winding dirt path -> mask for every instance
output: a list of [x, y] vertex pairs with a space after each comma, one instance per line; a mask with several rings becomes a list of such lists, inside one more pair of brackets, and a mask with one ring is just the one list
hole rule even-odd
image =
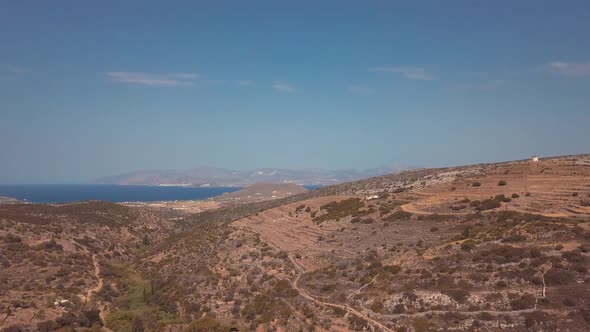
[[295, 265], [299, 272], [295, 279], [293, 280], [292, 284], [293, 288], [297, 290], [300, 294], [300, 295], [309, 300], [324, 306], [328, 306], [342, 309], [359, 317], [363, 318], [371, 324], [378, 327], [384, 331], [393, 331], [382, 324], [363, 313], [345, 304], [343, 305], [336, 304], [319, 300], [310, 295], [307, 291], [299, 287], [298, 283], [300, 278], [306, 271], [294, 260], [292, 256], [288, 255], [289, 260]]
[[372, 278], [372, 280], [367, 283], [363, 285], [359, 288], [350, 293], [347, 297], [347, 299], [349, 299], [356, 295], [360, 294], [361, 291], [376, 281], [376, 280], [379, 276], [379, 273]]
[[100, 267], [98, 259], [96, 254], [95, 253], [92, 257], [94, 269], [94, 274], [98, 282], [96, 286], [91, 288], [87, 290], [86, 294], [81, 297], [85, 300], [83, 301], [87, 301], [91, 298], [92, 294], [97, 292], [102, 288], [104, 284], [104, 280], [103, 279], [100, 275]]
[[[94, 269], [94, 274], [97, 280], [97, 285], [87, 290], [86, 294], [81, 296], [85, 303], [88, 302], [93, 294], [98, 292], [103, 287], [104, 283], [104, 279], [100, 275], [101, 270], [97, 254], [93, 254], [92, 257]], [[102, 302], [98, 302], [99, 308], [99, 316], [103, 323], [102, 330], [108, 332], [114, 332], [106, 326], [106, 311], [105, 306]]]
[[[353, 308], [346, 304], [342, 305], [329, 302], [321, 301], [314, 297], [305, 290], [299, 287], [298, 283], [300, 278], [306, 271], [289, 253], [287, 256], [288, 258], [296, 268], [299, 272], [295, 278], [291, 283], [293, 288], [297, 290], [301, 296], [305, 298], [310, 301], [314, 302], [323, 306], [327, 306], [344, 310], [365, 320], [371, 324], [381, 329], [382, 331], [393, 332], [393, 330], [385, 326], [381, 323], [373, 319], [367, 315]], [[248, 232], [260, 235], [259, 233], [246, 227], [239, 227], [238, 225], [237, 229]], [[268, 245], [274, 249], [280, 251], [281, 249], [273, 243], [265, 239], [265, 241]]]
[[[393, 319], [419, 317], [425, 317], [431, 314], [445, 314], [449, 312], [456, 312], [470, 316], [474, 316], [485, 312], [494, 315], [505, 315], [514, 316], [526, 313], [530, 313], [538, 310], [537, 305], [538, 300], [545, 297], [546, 288], [544, 276], [552, 266], [547, 266], [549, 267], [541, 271], [541, 276], [543, 281], [543, 285], [540, 292], [540, 296], [536, 298], [535, 305], [533, 308], [517, 310], [488, 310], [466, 311], [431, 310], [422, 312], [393, 314], [379, 314], [363, 307], [363, 310], [368, 311], [370, 314], [383, 319]], [[366, 320], [369, 323], [383, 331], [394, 331], [387, 327], [367, 314], [355, 309], [347, 304], [339, 304], [323, 301], [318, 299], [299, 286], [300, 277], [308, 271], [288, 253], [287, 257], [297, 269], [298, 273], [292, 282], [292, 287], [298, 291], [301, 296], [308, 300], [323, 306], [342, 309], [349, 313]], [[371, 281], [353, 292], [349, 297], [360, 291], [375, 281], [376, 275]], [[277, 250], [281, 249], [267, 240], [268, 245]], [[252, 230], [239, 227], [239, 229], [253, 233], [259, 234]], [[554, 310], [549, 310], [545, 309], [544, 312], [558, 313], [560, 311]]]

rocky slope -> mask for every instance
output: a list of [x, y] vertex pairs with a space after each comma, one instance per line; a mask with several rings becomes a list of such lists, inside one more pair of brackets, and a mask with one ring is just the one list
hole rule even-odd
[[[274, 329], [285, 331], [312, 329], [327, 331], [372, 330], [380, 331], [477, 330], [551, 330], [586, 331], [590, 325], [590, 305], [588, 247], [590, 243], [590, 168], [586, 166], [587, 155], [549, 159], [536, 163], [524, 161], [441, 169], [417, 170], [331, 187], [269, 203], [258, 211], [212, 211], [205, 220], [217, 220], [209, 226], [214, 235], [193, 234], [170, 244], [164, 256], [141, 262], [140, 269], [167, 290], [186, 289], [173, 295], [177, 310], [188, 316], [194, 327], [215, 323], [220, 329], [234, 327], [241, 330]], [[192, 276], [195, 270], [206, 274], [196, 280]]]
[[252, 185], [235, 192], [229, 193], [224, 193], [223, 195], [210, 199], [219, 202], [252, 202], [269, 200], [283, 198], [290, 196], [307, 192], [308, 190], [302, 186], [292, 183], [283, 184], [265, 183], [256, 183]]
[[[586, 155], [542, 159], [539, 163], [520, 161], [449, 168], [415, 170], [328, 187], [274, 200], [234, 205], [183, 217], [168, 212], [100, 203], [61, 206], [41, 205], [11, 205], [0, 207], [2, 264], [7, 264], [0, 274], [8, 283], [1, 293], [5, 319], [0, 328], [29, 330], [84, 329], [123, 331], [266, 331], [435, 331], [439, 330], [586, 331], [590, 326], [589, 257], [590, 235], [590, 157]], [[27, 284], [23, 276], [28, 271], [41, 275]]]

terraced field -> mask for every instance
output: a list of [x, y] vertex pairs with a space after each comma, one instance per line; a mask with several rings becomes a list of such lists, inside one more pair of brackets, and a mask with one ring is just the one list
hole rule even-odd
[[[0, 255], [2, 286], [2, 331], [66, 330], [145, 331], [465, 331], [587, 331], [590, 327], [590, 258], [590, 157], [586, 155], [543, 159], [537, 163], [525, 161], [410, 171], [328, 187], [276, 200], [213, 209], [193, 215], [172, 216], [168, 210], [133, 208], [96, 202], [62, 206], [34, 205], [10, 205], [0, 208]], [[26, 281], [24, 276], [34, 273], [40, 277]]]

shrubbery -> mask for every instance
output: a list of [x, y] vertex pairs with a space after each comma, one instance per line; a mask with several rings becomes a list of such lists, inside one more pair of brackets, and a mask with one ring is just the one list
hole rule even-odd
[[535, 302], [535, 298], [534, 296], [529, 294], [526, 294], [521, 297], [510, 302], [511, 308], [514, 310], [520, 310], [529, 309], [533, 307], [534, 307]]
[[338, 202], [334, 201], [324, 205], [320, 207], [320, 210], [326, 211], [326, 213], [316, 217], [312, 219], [316, 222], [320, 223], [327, 220], [338, 220], [345, 217], [350, 216], [356, 217], [365, 215], [370, 212], [367, 210], [361, 210], [364, 208], [364, 204], [360, 198], [350, 198]]
[[383, 221], [388, 222], [394, 222], [400, 220], [407, 220], [411, 218], [412, 214], [408, 212], [399, 210], [393, 213], [387, 217], [383, 219]]
[[547, 284], [552, 286], [555, 285], [562, 285], [569, 284], [575, 282], [575, 277], [574, 273], [561, 269], [557, 268], [553, 268], [546, 272], [545, 276], [545, 280]]
[[465, 303], [470, 293], [467, 290], [463, 289], [449, 289], [442, 292], [447, 295], [459, 303]]
[[461, 249], [465, 251], [471, 251], [474, 247], [475, 249], [475, 243], [473, 240], [469, 239], [470, 240], [463, 241], [461, 244]]

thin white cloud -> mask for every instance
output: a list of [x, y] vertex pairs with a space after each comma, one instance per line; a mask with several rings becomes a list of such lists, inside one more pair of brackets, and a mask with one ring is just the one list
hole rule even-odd
[[22, 74], [30, 72], [30, 69], [15, 65], [8, 65], [6, 66], [5, 67], [7, 72], [14, 74]]
[[166, 86], [170, 87], [175, 86], [181, 86], [192, 85], [199, 74], [189, 73], [177, 73], [157, 74], [142, 72], [109, 72], [105, 74], [112, 81], [116, 82], [152, 86]]
[[545, 64], [545, 68], [552, 72], [565, 76], [571, 77], [575, 77], [590, 76], [590, 61], [586, 62], [577, 62], [579, 63], [571, 62], [567, 62], [556, 61]]
[[369, 68], [369, 71], [375, 72], [386, 73], [391, 73], [400, 74], [406, 78], [414, 80], [433, 80], [436, 78], [424, 68], [408, 66], [400, 66], [396, 67], [377, 67]]
[[460, 93], [483, 91], [488, 91], [500, 88], [511, 82], [507, 80], [497, 79], [493, 79], [491, 80], [487, 80], [468, 82], [464, 83], [452, 84], [444, 88], [443, 87], [443, 91], [452, 92], [462, 92]]
[[171, 74], [175, 77], [179, 79], [185, 79], [189, 80], [198, 78], [199, 76], [198, 74], [192, 73], [178, 73], [174, 74]]
[[5, 64], [0, 64], [0, 80], [4, 81], [7, 80], [14, 80], [19, 78], [24, 75], [28, 74], [31, 70], [27, 68], [21, 66]]
[[279, 81], [275, 81], [272, 86], [276, 91], [292, 93], [297, 91], [294, 87], [286, 83]]
[[352, 85], [348, 87], [348, 90], [349, 92], [365, 96], [370, 95], [374, 93], [374, 90], [369, 87], [368, 86], [363, 84], [358, 84], [360, 85]]

